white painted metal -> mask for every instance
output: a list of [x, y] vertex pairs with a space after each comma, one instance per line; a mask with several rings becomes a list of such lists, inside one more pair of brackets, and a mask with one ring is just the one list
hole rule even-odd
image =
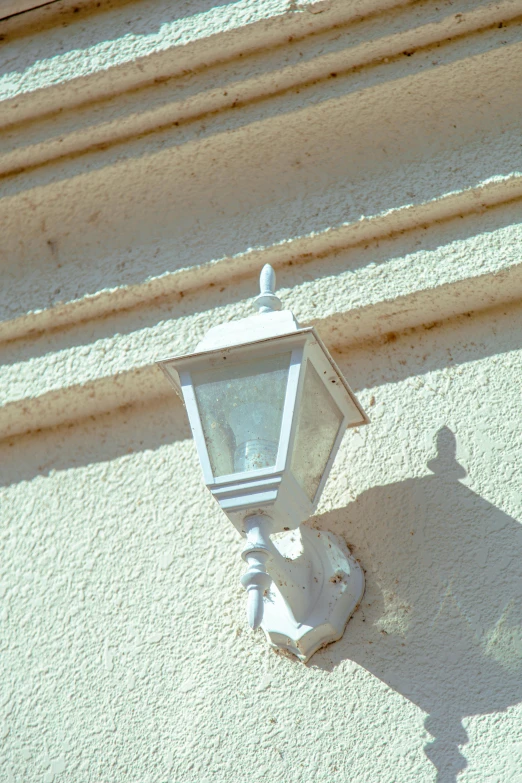
[[189, 420], [201, 465], [205, 481], [207, 485], [213, 481], [212, 470], [207, 450], [205, 444], [205, 440], [193, 387], [190, 376], [188, 372], [180, 372], [180, 382]]
[[272, 546], [268, 534], [264, 533], [265, 527], [271, 521], [266, 517], [250, 517], [245, 523], [247, 534], [247, 543], [243, 551], [242, 556], [248, 566], [247, 572], [242, 576], [241, 583], [248, 593], [247, 614], [250, 627], [256, 630], [262, 622], [264, 606], [264, 595], [270, 586], [272, 579], [267, 572], [266, 563], [271, 553]]
[[282, 304], [280, 300], [275, 294], [275, 290], [276, 278], [274, 270], [270, 264], [265, 264], [260, 275], [260, 294], [255, 301], [260, 313], [265, 313], [277, 311], [282, 309]]
[[345, 543], [338, 536], [303, 526], [274, 544], [270, 538], [271, 520], [265, 516], [253, 516], [245, 521], [247, 541], [242, 554], [249, 567], [241, 582], [248, 592], [248, 617], [251, 628], [262, 627], [271, 646], [291, 654], [305, 662], [320, 648], [341, 638], [348, 620], [357, 608], [364, 592], [364, 575], [359, 563], [350, 555]]
[[[364, 425], [370, 421], [313, 328], [297, 328], [293, 331], [262, 339], [199, 352], [158, 362], [175, 389], [182, 392], [201, 461], [206, 484], [229, 518], [240, 532], [244, 535], [243, 521], [246, 513], [266, 512], [273, 518], [276, 532], [294, 528], [309, 517], [315, 509], [345, 428]], [[292, 363], [283, 417], [277, 462], [275, 466], [217, 477], [213, 475], [199, 418], [199, 413], [190, 378], [190, 371], [204, 367], [219, 366], [225, 359], [230, 364], [255, 356], [260, 358], [292, 350]], [[295, 434], [296, 415], [299, 405], [306, 360], [311, 362], [344, 417], [321, 483], [312, 503], [292, 476], [290, 462]], [[232, 340], [241, 335], [248, 341], [250, 336], [246, 322], [252, 319], [235, 322], [232, 331]], [[283, 314], [271, 312], [254, 318], [270, 320]], [[298, 380], [295, 361], [298, 355], [302, 356]], [[271, 479], [271, 490], [267, 490], [266, 479]], [[244, 325], [243, 329], [236, 324]]]
[[[309, 531], [300, 536], [306, 544], [306, 555], [286, 561], [270, 539], [270, 535], [295, 530], [314, 512], [346, 428], [368, 424], [368, 418], [322, 342], [313, 328], [300, 328], [290, 311], [278, 311], [282, 304], [275, 294], [275, 272], [266, 264], [260, 275], [260, 294], [256, 300], [260, 315], [213, 327], [198, 346], [195, 353], [158, 362], [168, 379], [183, 396], [201, 463], [205, 482], [223, 511], [247, 541], [243, 556], [249, 567], [241, 582], [248, 593], [248, 618], [252, 629], [262, 625], [272, 645], [289, 651], [306, 661], [316, 649], [341, 636], [345, 625], [362, 594], [364, 582], [341, 542], [325, 534], [318, 534], [311, 540]], [[214, 475], [207, 448], [192, 379], [193, 371], [231, 366], [290, 352], [291, 356], [276, 460], [273, 466], [225, 475]], [[313, 499], [309, 497], [292, 472], [292, 456], [295, 443], [299, 408], [303, 399], [306, 367], [312, 365], [327, 393], [342, 414], [342, 421]], [[346, 575], [337, 584], [336, 569]], [[265, 623], [267, 600], [270, 606]]]
[[276, 465], [276, 469], [283, 471], [286, 467], [291, 439], [294, 427], [296, 405], [300, 387], [302, 374], [301, 370], [303, 361], [303, 348], [295, 348], [292, 352], [286, 394], [280, 437], [278, 455]]

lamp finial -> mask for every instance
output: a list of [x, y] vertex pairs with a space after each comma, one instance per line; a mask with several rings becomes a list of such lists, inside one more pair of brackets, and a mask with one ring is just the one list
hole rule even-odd
[[275, 272], [270, 264], [265, 264], [260, 275], [260, 294], [255, 301], [260, 313], [267, 313], [280, 310], [282, 309], [282, 304], [280, 300], [275, 294], [276, 277]]

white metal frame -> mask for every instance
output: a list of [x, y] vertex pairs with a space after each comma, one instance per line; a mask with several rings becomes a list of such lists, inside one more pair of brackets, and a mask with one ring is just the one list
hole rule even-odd
[[[244, 519], [247, 513], [269, 513], [274, 521], [274, 532], [295, 528], [314, 511], [341, 442], [345, 428], [368, 423], [368, 418], [314, 329], [304, 328], [289, 333], [266, 339], [166, 359], [158, 363], [172, 384], [182, 392], [199, 456], [205, 482], [223, 510], [240, 531], [244, 535]], [[291, 353], [276, 463], [270, 467], [219, 476], [214, 475], [209, 457], [191, 375], [196, 370], [221, 366], [224, 361], [229, 365], [237, 365], [254, 356], [259, 359], [287, 352]], [[343, 416], [331, 453], [314, 497], [311, 501], [293, 475], [291, 469], [291, 460], [297, 425], [297, 415], [303, 394], [305, 374], [308, 360], [312, 365]]]

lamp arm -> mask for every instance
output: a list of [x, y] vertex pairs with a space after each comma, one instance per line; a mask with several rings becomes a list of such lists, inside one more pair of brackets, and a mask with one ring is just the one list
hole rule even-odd
[[306, 554], [294, 560], [285, 558], [270, 539], [270, 532], [272, 528], [272, 519], [264, 515], [256, 515], [247, 518], [244, 523], [247, 540], [242, 555], [249, 568], [240, 580], [248, 595], [247, 614], [251, 628], [256, 629], [261, 625], [263, 618], [263, 599], [273, 581], [285, 598], [289, 610], [297, 621], [304, 615], [309, 607], [312, 570], [310, 561]]

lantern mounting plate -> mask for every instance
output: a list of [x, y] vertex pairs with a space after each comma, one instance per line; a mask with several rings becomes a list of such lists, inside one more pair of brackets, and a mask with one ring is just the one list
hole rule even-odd
[[283, 592], [273, 581], [265, 599], [264, 614], [261, 626], [270, 645], [281, 652], [291, 653], [304, 663], [319, 649], [341, 638], [348, 621], [357, 608], [364, 592], [364, 576], [361, 566], [349, 553], [344, 542], [332, 533], [310, 529], [303, 525], [300, 529], [306, 552], [312, 555], [314, 561], [313, 580], [318, 579], [316, 601], [312, 593], [308, 612], [300, 623], [295, 619]]

